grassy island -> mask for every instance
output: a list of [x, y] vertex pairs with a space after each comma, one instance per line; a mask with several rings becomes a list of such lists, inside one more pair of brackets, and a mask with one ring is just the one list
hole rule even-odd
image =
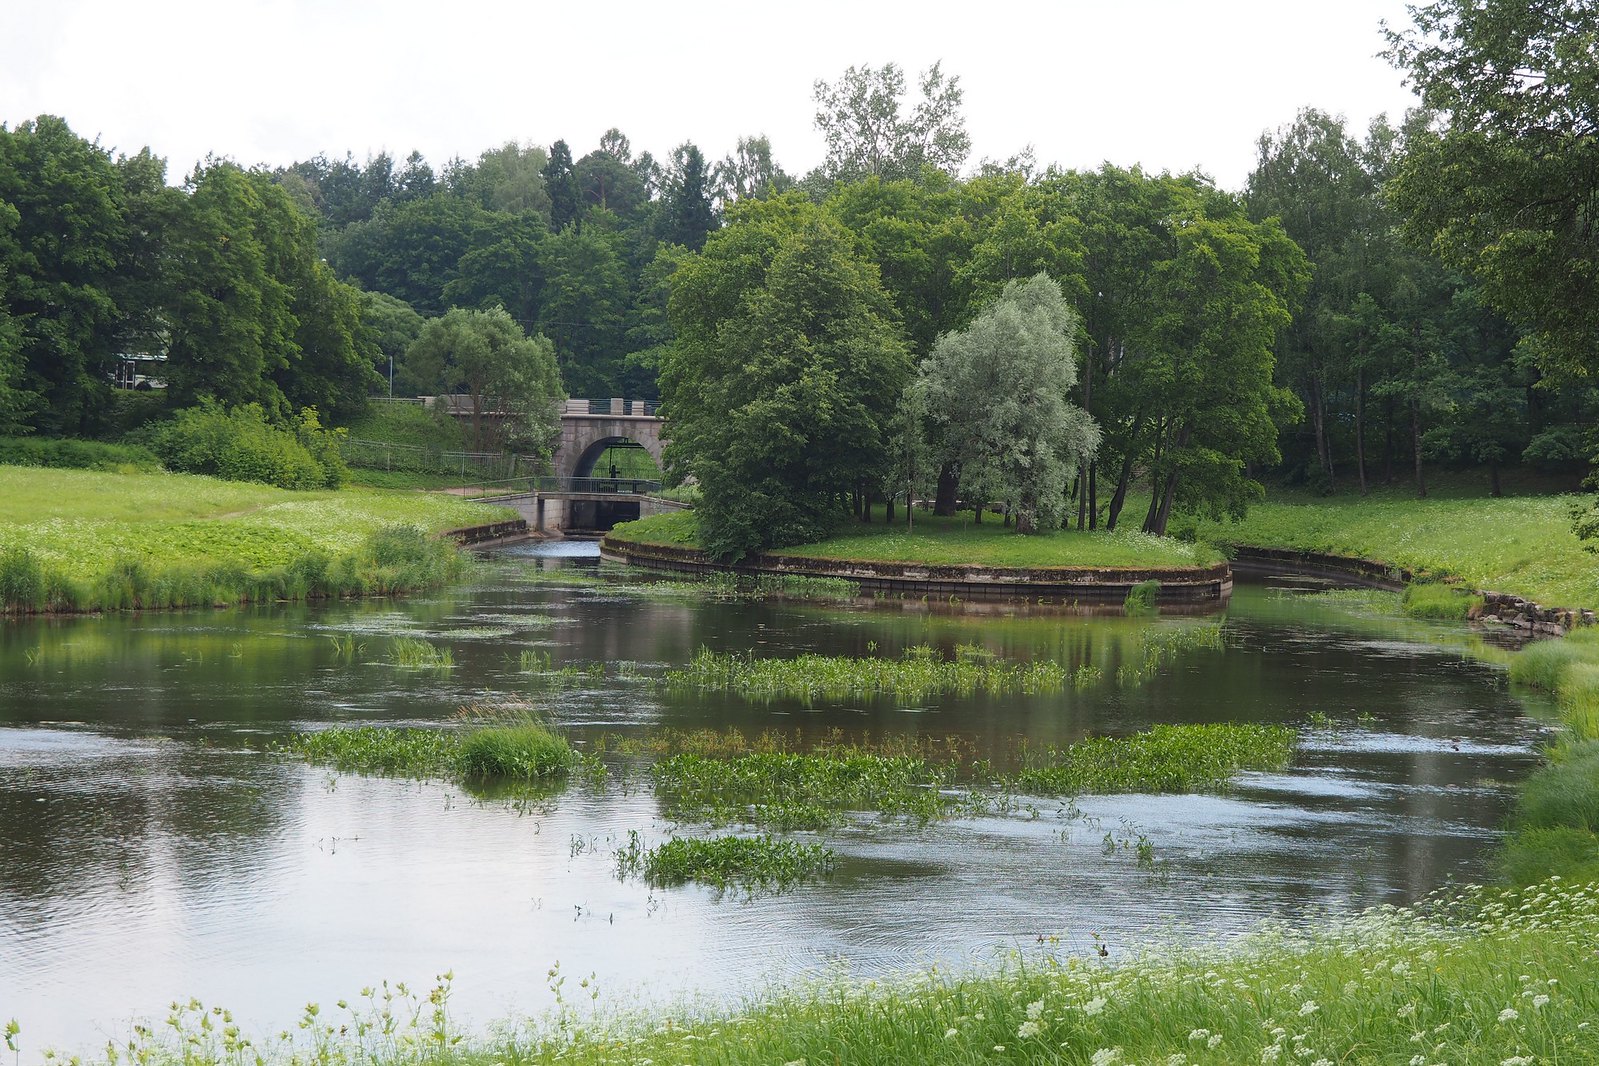
[[503, 511], [444, 496], [355, 489], [301, 492], [190, 475], [155, 473], [122, 473], [0, 466], [0, 610], [74, 610], [144, 606], [180, 606], [400, 589], [430, 583], [424, 572], [436, 571], [453, 549], [428, 550], [425, 534], [498, 520]]
[[[826, 540], [781, 549], [770, 554], [807, 559], [942, 564], [974, 564], [1005, 567], [1136, 568], [1207, 566], [1221, 561], [1222, 553], [1213, 547], [1126, 531], [1112, 533], [1063, 530], [1022, 536], [995, 518], [977, 524], [969, 511], [948, 519], [918, 512], [910, 529], [901, 521], [891, 525], [881, 522], [880, 512], [876, 524], [853, 525]], [[615, 540], [689, 548], [698, 547], [696, 517], [687, 510], [618, 525], [611, 535]]]

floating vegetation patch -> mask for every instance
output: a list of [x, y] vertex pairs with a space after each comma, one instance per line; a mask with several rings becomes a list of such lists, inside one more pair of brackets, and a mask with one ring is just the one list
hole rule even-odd
[[1027, 768], [1016, 777], [1015, 784], [1027, 792], [1052, 795], [1127, 793], [1177, 793], [1224, 790], [1238, 773], [1248, 770], [1281, 770], [1291, 765], [1296, 747], [1296, 733], [1281, 725], [1214, 724], [1164, 725], [1126, 737], [1097, 737], [1047, 753], [1045, 764]]
[[385, 727], [332, 728], [298, 735], [283, 744], [281, 750], [311, 762], [330, 765], [342, 771], [387, 776], [533, 782], [564, 774], [580, 761], [565, 738], [546, 723], [514, 709], [467, 708], [462, 715], [491, 723], [461, 730]]
[[968, 738], [955, 735], [940, 737], [892, 733], [875, 738], [869, 733], [848, 737], [836, 726], [811, 737], [798, 731], [764, 730], [752, 736], [731, 727], [723, 729], [680, 730], [669, 728], [653, 729], [641, 736], [625, 736], [613, 733], [603, 734], [594, 741], [593, 752], [655, 757], [688, 754], [724, 759], [746, 754], [843, 751], [898, 757], [910, 757], [931, 761], [970, 762], [976, 745]]
[[636, 832], [630, 834], [630, 844], [618, 852], [618, 872], [623, 877], [641, 875], [651, 886], [669, 887], [694, 882], [724, 890], [734, 888], [745, 891], [781, 891], [803, 881], [833, 872], [837, 855], [828, 847], [765, 835], [751, 837], [673, 838], [656, 847], [645, 848]]
[[762, 752], [721, 759], [694, 754], [673, 755], [655, 764], [651, 772], [656, 793], [669, 817], [713, 824], [748, 824], [780, 829], [817, 829], [841, 823], [849, 812], [871, 812], [923, 822], [963, 812], [977, 813], [988, 805], [974, 794], [951, 793], [957, 769], [953, 763], [937, 763], [912, 756], [887, 756], [845, 748], [814, 753]]
[[374, 775], [424, 778], [449, 776], [455, 768], [459, 737], [453, 732], [432, 729], [370, 727], [332, 728], [299, 734], [284, 743], [283, 749], [310, 762], [332, 766], [341, 771]]
[[929, 646], [910, 647], [900, 659], [807, 655], [783, 659], [717, 653], [703, 648], [684, 669], [668, 671], [662, 683], [668, 692], [729, 692], [757, 701], [788, 698], [810, 703], [817, 700], [837, 701], [888, 696], [903, 701], [921, 701], [938, 695], [1011, 694], [1049, 694], [1061, 691], [1069, 681], [1067, 669], [1053, 660], [1007, 661], [985, 654], [967, 654], [944, 660]]
[[391, 663], [401, 668], [428, 671], [439, 671], [452, 669], [455, 665], [452, 649], [439, 647], [426, 640], [404, 637], [394, 639], [391, 645]]

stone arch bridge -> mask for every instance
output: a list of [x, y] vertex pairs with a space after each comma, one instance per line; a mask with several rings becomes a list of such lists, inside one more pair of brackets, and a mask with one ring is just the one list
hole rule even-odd
[[[494, 501], [516, 508], [536, 531], [603, 530], [619, 522], [682, 506], [655, 496], [661, 485], [656, 481], [596, 476], [595, 466], [608, 447], [628, 441], [643, 448], [660, 467], [666, 438], [655, 400], [608, 399], [568, 399], [561, 413], [559, 439], [552, 455], [553, 476], [535, 479], [527, 492], [508, 493]], [[462, 397], [449, 397], [451, 413], [469, 419], [471, 410]]]

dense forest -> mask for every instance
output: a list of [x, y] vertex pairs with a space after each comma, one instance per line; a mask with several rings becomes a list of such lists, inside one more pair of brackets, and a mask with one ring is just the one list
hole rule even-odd
[[[1172, 510], [1237, 511], [1270, 479], [1323, 491], [1409, 479], [1424, 496], [1428, 462], [1480, 465], [1497, 493], [1500, 465], [1517, 463], [1570, 475], [1586, 467], [1599, 400], [1571, 313], [1529, 297], [1550, 275], [1523, 276], [1561, 248], [1490, 260], [1450, 210], [1484, 186], [1461, 187], [1460, 128], [1474, 87], [1442, 60], [1471, 48], [1534, 48], [1536, 24], [1474, 43], [1448, 1], [1423, 9], [1416, 30], [1392, 36], [1393, 59], [1413, 75], [1431, 109], [1353, 130], [1341, 117], [1305, 109], [1259, 139], [1257, 165], [1242, 190], [1223, 190], [1203, 174], [1155, 174], [1109, 164], [1087, 173], [1039, 165], [1029, 154], [971, 165], [958, 80], [933, 67], [910, 89], [899, 67], [853, 68], [814, 91], [827, 158], [809, 175], [785, 174], [765, 137], [746, 137], [717, 161], [687, 141], [658, 158], [614, 129], [580, 156], [568, 144], [495, 146], [471, 161], [320, 156], [271, 170], [211, 158], [174, 187], [155, 154], [114, 155], [50, 115], [0, 129], [0, 433], [111, 438], [129, 427], [112, 395], [119, 360], [159, 356], [164, 409], [257, 404], [274, 420], [313, 407], [332, 426], [359, 417], [369, 395], [467, 391], [451, 350], [417, 341], [452, 310], [494, 311], [552, 355], [567, 395], [664, 398], [681, 427], [680, 474], [708, 457], [694, 445], [697, 420], [729, 413], [706, 404], [765, 402], [763, 425], [797, 448], [846, 430], [856, 451], [835, 465], [831, 492], [854, 508], [902, 494], [1009, 496], [992, 463], [937, 450], [950, 412], [909, 410], [910, 388], [941, 342], [972, 326], [1011, 283], [1047, 274], [1070, 306], [1071, 400], [1098, 426], [1098, 450], [1073, 459], [1065, 518], [1083, 526], [1116, 525], [1134, 497], [1145, 529], [1163, 533]], [[842, 396], [860, 424], [796, 430], [781, 403], [820, 410]], [[829, 385], [792, 391], [813, 354], [837, 349]], [[802, 359], [756, 358], [784, 330], [815, 344]], [[711, 388], [702, 376], [721, 357], [756, 390]], [[1504, 99], [1480, 112], [1485, 141], [1510, 108]], [[944, 405], [997, 406], [978, 386]], [[877, 396], [848, 398], [859, 368]], [[714, 447], [762, 449], [718, 430]], [[922, 422], [917, 448], [905, 442], [906, 419]], [[782, 300], [788, 317], [761, 308]]]

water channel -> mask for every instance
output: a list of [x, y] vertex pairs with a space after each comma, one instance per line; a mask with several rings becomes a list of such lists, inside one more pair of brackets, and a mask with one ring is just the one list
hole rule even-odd
[[[988, 967], [1006, 952], [1124, 950], [1161, 938], [1221, 940], [1274, 918], [1299, 924], [1381, 903], [1408, 903], [1452, 881], [1480, 879], [1515, 786], [1536, 764], [1544, 717], [1510, 693], [1501, 671], [1463, 651], [1465, 632], [1355, 612], [1270, 585], [1240, 585], [1224, 614], [1210, 619], [1097, 617], [930, 608], [921, 602], [822, 606], [652, 590], [643, 578], [546, 546], [498, 553], [470, 585], [404, 601], [14, 621], [0, 623], [0, 1021], [19, 1019], [26, 1048], [92, 1049], [190, 995], [229, 1008], [254, 1032], [290, 1028], [308, 1002], [331, 1003], [385, 979], [425, 988], [451, 970], [454, 1014], [472, 1027], [548, 1009], [553, 964], [574, 982], [592, 974], [603, 1004], [731, 1003], [755, 989], [838, 972], [878, 976], [938, 963]], [[822, 835], [841, 857], [832, 877], [751, 899], [698, 887], [661, 889], [618, 877], [615, 853], [632, 830], [651, 842], [701, 830], [665, 820], [641, 775], [602, 787], [579, 781], [536, 803], [474, 796], [452, 784], [343, 775], [271, 753], [272, 740], [333, 724], [450, 725], [463, 705], [511, 698], [537, 705], [579, 745], [671, 727], [821, 734], [962, 736], [996, 764], [1015, 759], [1019, 737], [1036, 747], [1169, 722], [1283, 722], [1301, 731], [1302, 753], [1289, 772], [1245, 775], [1227, 796], [1089, 797], [1006, 815], [918, 826], [865, 821]], [[726, 651], [893, 655], [914, 644], [980, 644], [999, 655], [1105, 665], [1105, 684], [1048, 696], [811, 706], [669, 695], [650, 681], [703, 646]], [[1114, 666], [1154, 630], [1221, 622], [1224, 646], [1189, 650], [1139, 684], [1116, 684]], [[419, 673], [391, 665], [395, 637], [422, 636], [453, 651], [454, 669]], [[557, 691], [518, 663], [529, 648], [585, 673]]]

